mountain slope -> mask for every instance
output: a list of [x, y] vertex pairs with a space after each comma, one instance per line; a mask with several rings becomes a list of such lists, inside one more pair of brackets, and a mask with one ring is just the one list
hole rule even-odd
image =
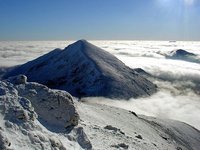
[[[90, 150], [106, 150], [104, 149], [114, 150], [118, 149], [157, 150], [167, 149], [174, 150], [199, 150], [200, 144], [200, 131], [182, 122], [166, 119], [166, 120], [138, 115], [134, 112], [100, 104], [85, 100], [77, 101], [70, 96], [67, 92], [63, 91], [49, 89], [45, 86], [37, 83], [32, 83], [26, 82], [24, 76], [18, 76], [5, 81], [0, 81], [0, 150], [6, 150], [10, 149], [17, 150], [41, 150], [83, 150], [81, 149]], [[50, 129], [48, 125], [52, 125]], [[73, 124], [72, 128], [69, 127]]]
[[28, 77], [28, 81], [38, 82], [52, 88], [65, 90], [69, 92], [74, 96], [80, 97], [93, 96], [103, 96], [111, 98], [126, 99], [133, 97], [146, 96], [150, 95], [156, 91], [156, 86], [148, 80], [132, 69], [128, 67], [114, 56], [106, 51], [91, 44], [84, 40], [80, 40], [70, 45], [63, 50], [57, 49], [32, 61], [18, 67], [5, 75], [4, 78], [20, 74], [24, 74]]
[[120, 149], [141, 150], [199, 150], [200, 144], [200, 131], [182, 122], [166, 119], [162, 119], [138, 115], [131, 111], [125, 110], [102, 104], [95, 103], [88, 101], [78, 103], [78, 109], [77, 109], [81, 119], [80, 123], [83, 127], [94, 149], [98, 149], [103, 150], [107, 149], [112, 150]]

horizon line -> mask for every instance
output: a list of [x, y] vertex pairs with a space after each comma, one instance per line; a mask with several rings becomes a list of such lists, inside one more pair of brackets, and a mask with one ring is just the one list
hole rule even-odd
[[60, 40], [56, 39], [55, 40], [49, 39], [50, 40], [46, 39], [48, 40], [43, 39], [39, 40], [0, 40], [0, 42], [9, 42], [13, 41], [14, 43], [14, 41], [18, 42], [17, 41], [21, 42], [25, 41], [24, 42], [28, 41], [27, 42], [31, 41], [29, 42], [34, 41], [76, 41], [84, 39], [84, 40], [91, 41], [161, 41], [176, 42], [181, 42], [181, 41], [185, 42], [183, 41], [188, 42], [200, 42], [200, 40], [166, 40], [168, 39], [164, 40], [148, 39], [86, 39], [82, 38], [80, 39], [58, 39]]

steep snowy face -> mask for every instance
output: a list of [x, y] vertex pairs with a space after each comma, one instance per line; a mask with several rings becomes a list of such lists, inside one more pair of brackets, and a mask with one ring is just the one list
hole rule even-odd
[[38, 82], [52, 88], [65, 90], [69, 92], [74, 96], [80, 97], [95, 96], [103, 96], [111, 98], [126, 99], [133, 97], [146, 96], [150, 95], [156, 91], [156, 85], [152, 83], [137, 72], [131, 69], [111, 54], [91, 44], [84, 40], [80, 40], [70, 45], [63, 50], [57, 49], [32, 61], [18, 67], [5, 75], [4, 78], [20, 74], [24, 74], [28, 77], [28, 81], [33, 81]]

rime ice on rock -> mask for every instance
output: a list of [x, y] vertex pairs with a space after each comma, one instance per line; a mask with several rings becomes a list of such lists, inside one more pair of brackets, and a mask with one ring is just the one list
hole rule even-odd
[[64, 142], [61, 139], [64, 137], [58, 137], [58, 134], [54, 133], [53, 130], [49, 130], [49, 125], [61, 133], [66, 134], [66, 128], [72, 130], [78, 131], [74, 126], [78, 125], [79, 118], [73, 99], [71, 95], [65, 91], [55, 90], [50, 89], [43, 85], [36, 83], [24, 82], [27, 76], [22, 75], [16, 76], [0, 82], [0, 137], [0, 149], [4, 150], [11, 149], [45, 149], [49, 150], [56, 149], [62, 150], [78, 148], [79, 149], [86, 147], [91, 147], [90, 141], [88, 139], [83, 129], [75, 134], [73, 138], [77, 141], [67, 141], [67, 137]]
[[[45, 86], [37, 83], [30, 82], [26, 82], [27, 77], [24, 75], [18, 75], [20, 76], [15, 76], [8, 79], [5, 83], [12, 85], [15, 90], [17, 95], [21, 97], [19, 101], [19, 102], [24, 109], [14, 108], [13, 107], [16, 117], [17, 118], [23, 120], [27, 120], [30, 118], [26, 111], [30, 109], [28, 107], [32, 105], [35, 111], [38, 115], [41, 120], [44, 121], [50, 125], [61, 127], [76, 126], [78, 123], [79, 116], [74, 105], [73, 99], [71, 95], [65, 91], [57, 90], [52, 90]], [[2, 94], [6, 92], [2, 90]], [[10, 83], [9, 82], [13, 82], [13, 85]]]

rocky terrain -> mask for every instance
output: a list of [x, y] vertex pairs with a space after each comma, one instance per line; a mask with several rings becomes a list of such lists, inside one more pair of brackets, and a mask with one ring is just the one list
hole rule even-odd
[[79, 116], [77, 112], [74, 104], [73, 99], [70, 94], [64, 91], [52, 90], [43, 85], [36, 83], [30, 83], [26, 82], [26, 77], [22, 75], [10, 78], [5, 81], [0, 81], [0, 120], [0, 149], [4, 150], [11, 149], [19, 150], [22, 149], [43, 149], [47, 150], [58, 149], [63, 150], [72, 149], [91, 148], [91, 145], [84, 132], [82, 127], [78, 126]]
[[28, 81], [33, 82], [37, 82], [45, 85], [51, 88], [65, 90], [74, 96], [78, 97], [99, 96], [110, 97], [108, 98], [127, 99], [134, 97], [149, 96], [157, 91], [156, 85], [151, 82], [134, 70], [128, 67], [113, 55], [102, 49], [93, 45], [88, 42], [84, 40], [80, 40], [70, 45], [63, 50], [59, 49], [56, 49], [47, 54], [40, 57], [36, 59], [24, 64], [9, 72], [3, 77], [6, 78], [20, 74], [24, 74], [28, 77]]

